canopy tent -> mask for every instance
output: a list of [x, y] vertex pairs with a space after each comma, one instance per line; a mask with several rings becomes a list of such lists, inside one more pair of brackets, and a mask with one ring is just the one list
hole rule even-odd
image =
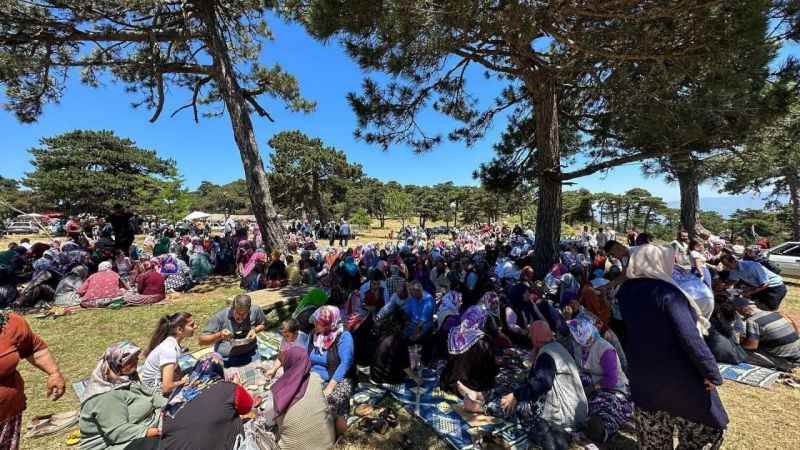
[[194, 211], [190, 213], [182, 220], [187, 221], [195, 221], [207, 219], [210, 215], [206, 213], [199, 211]]

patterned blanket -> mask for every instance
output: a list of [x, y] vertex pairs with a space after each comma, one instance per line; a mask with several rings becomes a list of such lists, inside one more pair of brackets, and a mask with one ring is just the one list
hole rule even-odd
[[[464, 405], [460, 398], [441, 389], [439, 385], [439, 372], [433, 369], [425, 368], [421, 371], [422, 385], [418, 386], [413, 381], [409, 380], [402, 384], [389, 385], [385, 384], [377, 385], [369, 383], [359, 383], [352, 400], [353, 406], [365, 403], [376, 404], [388, 394], [401, 403], [408, 412], [426, 424], [454, 449], [467, 450], [475, 448], [474, 441], [489, 434], [495, 442], [502, 442], [504, 448], [515, 450], [528, 449], [528, 441], [525, 431], [517, 424], [500, 420], [473, 427], [456, 411]], [[498, 377], [498, 389], [505, 392], [518, 386], [528, 372], [522, 365], [523, 352], [507, 354], [500, 359], [501, 371]]]
[[755, 366], [745, 363], [738, 364], [740, 365], [719, 364], [719, 369], [723, 377], [730, 380], [757, 387], [768, 388], [781, 376], [780, 372], [771, 369]]

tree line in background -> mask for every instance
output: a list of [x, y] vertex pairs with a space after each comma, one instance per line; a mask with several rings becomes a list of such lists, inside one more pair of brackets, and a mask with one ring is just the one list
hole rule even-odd
[[[533, 229], [537, 214], [535, 186], [518, 185], [514, 190], [498, 189], [488, 186], [458, 186], [450, 182], [428, 186], [402, 185], [394, 181], [386, 182], [367, 176], [360, 165], [349, 162], [344, 153], [296, 130], [276, 134], [268, 143], [272, 150], [268, 175], [276, 208], [284, 218], [327, 221], [345, 217], [355, 224], [367, 227], [375, 223], [382, 229], [389, 218], [424, 227], [435, 223], [451, 226], [503, 220]], [[160, 158], [156, 151], [138, 148], [134, 142], [108, 131], [77, 130], [41, 140], [41, 146], [30, 150], [33, 170], [20, 181], [0, 177], [0, 200], [26, 212], [47, 212], [108, 214], [114, 203], [124, 202], [140, 213], [177, 221], [193, 210], [215, 213], [250, 214], [252, 210], [246, 181], [242, 179], [221, 185], [203, 180], [195, 190], [186, 189], [173, 160]], [[571, 235], [583, 225], [609, 227], [621, 232], [633, 228], [668, 240], [681, 225], [680, 208], [670, 208], [664, 200], [642, 188], [635, 188], [621, 194], [588, 192], [585, 188], [563, 192], [561, 210], [562, 235]], [[714, 233], [729, 231], [736, 235], [752, 238], [752, 233], [777, 239], [789, 238], [795, 224], [791, 206], [772, 202], [763, 210], [738, 210], [728, 219], [713, 211], [699, 211], [698, 221]], [[744, 170], [736, 169], [736, 182], [727, 173], [720, 182], [740, 189], [741, 184], [755, 186], [766, 174], [758, 171], [757, 178], [746, 178]], [[772, 172], [785, 173], [785, 168], [776, 157]], [[1, 218], [13, 216], [14, 210], [1, 208]]]
[[[270, 67], [261, 64], [263, 44], [272, 38], [268, 21], [280, 18], [298, 23], [322, 43], [337, 40], [367, 74], [384, 73], [386, 82], [365, 78], [361, 91], [347, 95], [358, 120], [356, 137], [385, 149], [405, 143], [417, 151], [430, 151], [445, 139], [475, 146], [496, 121], [507, 128], [496, 148], [497, 158], [478, 170], [487, 193], [447, 198], [458, 216], [487, 196], [501, 197], [517, 190], [535, 196], [536, 268], [541, 276], [555, 261], [563, 216], [570, 214], [564, 186], [574, 179], [638, 161], [648, 172], [678, 183], [681, 195], [680, 224], [693, 234], [699, 215], [699, 184], [712, 178], [726, 180], [726, 191], [771, 189], [790, 198], [793, 236], [800, 239], [800, 189], [795, 162], [795, 130], [798, 66], [791, 58], [782, 65], [773, 64], [781, 46], [800, 37], [800, 9], [795, 0], [697, 0], [620, 2], [615, 0], [545, 2], [452, 0], [432, 3], [427, 0], [316, 0], [58, 1], [10, 1], [0, 12], [0, 77], [10, 108], [23, 123], [37, 120], [46, 104], [61, 99], [69, 77], [79, 70], [81, 83], [97, 87], [107, 80], [119, 81], [137, 99], [133, 105], [151, 110], [150, 122], [163, 115], [166, 95], [183, 91], [188, 103], [172, 112], [191, 111], [194, 118], [227, 114], [242, 161], [250, 206], [268, 243], [282, 249], [286, 243], [276, 213], [301, 191], [319, 196], [302, 197], [302, 210], [313, 210], [321, 217], [356, 205], [357, 194], [343, 195], [355, 175], [336, 152], [324, 152], [326, 170], [318, 172], [300, 163], [285, 168], [308, 177], [291, 179], [279, 170], [267, 175], [250, 116], [272, 121], [265, 98], [298, 112], [311, 112], [316, 104], [302, 97], [297, 80], [276, 62]], [[390, 206], [360, 205], [403, 215], [409, 209], [420, 209], [419, 189], [389, 187]], [[448, 131], [427, 129], [418, 116], [431, 109], [455, 120], [456, 126]], [[491, 79], [498, 90], [494, 95], [474, 90], [473, 78]], [[285, 135], [273, 145], [290, 148], [302, 144], [302, 136]], [[644, 225], [657, 224], [656, 208], [644, 205]], [[165, 174], [163, 191], [180, 191], [178, 181]], [[608, 205], [611, 221], [631, 220]], [[499, 203], [491, 203], [482, 215], [501, 214]], [[433, 215], [425, 207], [419, 216], [428, 221]], [[272, 160], [273, 167], [284, 167], [284, 159]]]

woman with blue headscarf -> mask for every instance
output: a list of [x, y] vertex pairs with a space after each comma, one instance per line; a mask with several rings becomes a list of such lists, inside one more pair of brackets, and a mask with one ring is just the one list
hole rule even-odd
[[212, 450], [233, 448], [238, 437], [243, 436], [244, 430], [240, 416], [249, 413], [256, 403], [247, 391], [239, 385], [224, 380], [224, 364], [222, 356], [217, 353], [209, 353], [201, 358], [196, 364], [184, 385], [176, 390], [163, 409], [164, 417], [161, 445], [160, 450]]
[[595, 442], [604, 443], [616, 433], [624, 422], [631, 420], [633, 415], [633, 404], [630, 398], [630, 391], [627, 377], [623, 371], [617, 352], [611, 344], [601, 337], [595, 325], [587, 318], [581, 316], [577, 319], [569, 321], [568, 326], [573, 340], [572, 353], [580, 372], [581, 380], [589, 402], [589, 419], [587, 425], [587, 434]]

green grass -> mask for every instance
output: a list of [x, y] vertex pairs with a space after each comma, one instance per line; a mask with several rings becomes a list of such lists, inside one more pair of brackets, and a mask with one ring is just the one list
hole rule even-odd
[[[210, 315], [226, 304], [226, 300], [240, 291], [231, 278], [217, 278], [204, 285], [196, 287], [192, 293], [179, 295], [173, 304], [109, 310], [87, 310], [56, 319], [37, 319], [31, 316], [26, 317], [33, 329], [46, 341], [68, 381], [68, 390], [61, 400], [53, 403], [45, 397], [43, 374], [25, 362], [19, 366], [26, 384], [28, 407], [23, 419], [24, 426], [35, 415], [78, 409], [79, 404], [69, 384], [88, 376], [102, 354], [109, 344], [126, 338], [144, 348], [159, 316], [183, 310], [191, 312], [202, 328]], [[731, 420], [723, 448], [727, 450], [774, 449], [787, 449], [800, 448], [800, 419], [797, 411], [800, 404], [800, 391], [777, 385], [769, 390], [751, 387], [727, 381], [719, 390]], [[413, 418], [397, 407], [400, 425], [383, 436], [362, 433], [353, 429], [339, 445], [339, 449], [364, 449], [399, 448], [400, 437], [409, 435], [420, 449], [445, 449], [449, 447], [432, 433], [428, 427]], [[23, 440], [21, 448], [28, 450], [71, 448], [63, 444], [69, 431], [33, 440]], [[800, 318], [800, 286], [790, 286], [790, 292], [781, 310]], [[637, 447], [629, 438], [618, 437], [605, 448], [631, 450]], [[272, 313], [268, 317], [273, 324], [279, 319], [280, 314]], [[184, 343], [193, 350], [199, 348], [195, 340]]]

